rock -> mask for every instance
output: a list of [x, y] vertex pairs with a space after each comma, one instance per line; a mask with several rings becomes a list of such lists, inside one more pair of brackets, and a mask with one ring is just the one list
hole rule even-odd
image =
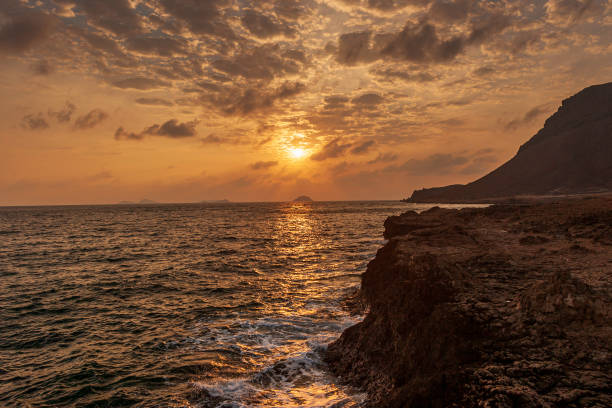
[[[348, 383], [362, 388], [368, 393], [367, 407], [612, 407], [612, 351], [610, 315], [612, 293], [611, 251], [607, 243], [598, 240], [602, 233], [611, 233], [612, 198], [599, 198], [591, 200], [572, 200], [527, 206], [499, 205], [481, 209], [446, 210], [437, 208], [418, 214], [410, 212], [385, 221], [385, 235], [389, 240], [368, 265], [358, 294], [369, 311], [363, 321], [347, 329], [338, 340], [328, 346], [326, 358], [332, 370]], [[582, 251], [567, 250], [578, 243]], [[527, 236], [529, 243], [520, 241]]]
[[589, 87], [564, 101], [556, 113], [546, 120], [543, 128], [527, 142], [520, 147], [515, 157], [487, 175], [467, 185], [456, 185], [415, 191], [408, 201], [437, 203], [444, 202], [493, 202], [505, 197], [524, 195], [545, 195], [576, 194], [612, 191], [612, 82]]

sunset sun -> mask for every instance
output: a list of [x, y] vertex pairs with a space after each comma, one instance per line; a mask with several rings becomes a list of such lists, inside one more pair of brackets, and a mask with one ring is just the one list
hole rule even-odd
[[307, 152], [305, 149], [297, 147], [293, 147], [288, 149], [288, 153], [290, 158], [297, 160], [304, 158], [307, 154]]

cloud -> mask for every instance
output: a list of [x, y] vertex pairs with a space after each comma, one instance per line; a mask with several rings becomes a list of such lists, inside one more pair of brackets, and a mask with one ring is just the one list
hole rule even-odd
[[133, 77], [131, 78], [124, 79], [112, 83], [112, 85], [118, 88], [125, 89], [147, 90], [159, 88], [166, 87], [170, 85], [170, 83], [156, 79], [143, 77]]
[[0, 27], [0, 53], [15, 54], [20, 54], [32, 48], [46, 40], [52, 33], [57, 21], [51, 16], [40, 13], [29, 13], [14, 17]]
[[144, 54], [156, 55], [164, 57], [171, 57], [177, 55], [183, 55], [187, 53], [186, 49], [187, 45], [186, 41], [173, 38], [163, 37], [139, 37], [135, 38], [128, 38], [126, 44], [128, 49]]
[[137, 98], [135, 101], [136, 103], [144, 105], [161, 106], [172, 106], [175, 104], [174, 103], [165, 99], [161, 98]]
[[229, 39], [234, 39], [235, 35], [232, 29], [224, 19], [220, 9], [222, 6], [227, 4], [227, 0], [183, 0], [179, 1], [173, 0], [161, 0], [160, 3], [164, 10], [173, 17], [187, 25], [192, 33], [197, 34], [202, 34]]
[[257, 161], [259, 162], [252, 163], [249, 167], [254, 170], [268, 169], [270, 168], [278, 165], [278, 161]]
[[248, 80], [263, 80], [270, 81], [276, 77], [297, 74], [300, 70], [304, 61], [303, 54], [296, 60], [297, 54], [288, 52], [277, 45], [266, 44], [261, 46], [245, 50], [230, 57], [221, 57], [214, 60], [211, 65], [217, 70], [232, 77], [241, 77]]
[[54, 111], [48, 110], [48, 116], [56, 120], [61, 123], [70, 122], [72, 115], [76, 110], [76, 106], [71, 102], [67, 101], [62, 109], [58, 111]]
[[531, 123], [536, 120], [540, 116], [549, 112], [549, 104], [543, 104], [535, 107], [526, 112], [522, 117], [512, 120], [505, 124], [504, 128], [507, 130], [515, 130], [524, 125]]
[[382, 79], [386, 81], [390, 81], [394, 79], [399, 79], [406, 82], [416, 82], [418, 83], [435, 81], [440, 77], [426, 72], [418, 72], [414, 73], [407, 70], [400, 70], [388, 68], [384, 69], [379, 68], [369, 71], [373, 74]]
[[447, 174], [453, 171], [458, 167], [466, 164], [470, 161], [467, 157], [461, 156], [456, 156], [452, 154], [434, 154], [422, 159], [410, 159], [402, 164], [398, 169], [402, 171], [406, 171], [412, 174], [420, 175], [431, 174]]
[[226, 140], [214, 134], [210, 134], [204, 138], [201, 139], [202, 143], [205, 144], [222, 144], [226, 142]]
[[367, 164], [371, 164], [369, 165], [380, 163], [389, 163], [394, 161], [398, 159], [398, 155], [393, 153], [387, 152], [389, 153], [379, 153], [377, 157], [367, 162]]
[[418, 64], [431, 64], [448, 63], [464, 52], [468, 46], [481, 44], [492, 39], [510, 25], [510, 18], [500, 14], [490, 14], [473, 21], [469, 32], [445, 37], [439, 35], [437, 27], [425, 19], [417, 23], [408, 22], [401, 31], [394, 33], [381, 33], [374, 35], [372, 31], [363, 31], [344, 34], [339, 37], [338, 46], [329, 48], [336, 54], [336, 61], [341, 64], [351, 66], [364, 63], [368, 63], [383, 59], [387, 59], [410, 62]]
[[144, 139], [145, 135], [142, 133], [127, 132], [123, 127], [119, 127], [116, 131], [114, 135], [115, 140], [136, 140], [140, 141], [140, 140]]
[[49, 128], [49, 124], [44, 117], [42, 113], [35, 114], [37, 115], [31, 114], [27, 115], [22, 118], [21, 125], [23, 128], [31, 130], [41, 130]]
[[366, 93], [352, 99], [352, 103], [356, 105], [372, 107], [381, 104], [385, 99], [379, 95], [375, 93]]
[[311, 159], [315, 161], [323, 161], [331, 158], [335, 158], [339, 157], [343, 155], [352, 147], [352, 143], [343, 144], [341, 143], [339, 137], [329, 142], [317, 153], [312, 155]]
[[263, 14], [261, 14], [253, 10], [247, 10], [241, 19], [242, 24], [247, 28], [249, 32], [259, 38], [268, 38], [282, 35], [288, 37], [295, 37], [296, 33], [295, 30], [280, 22], [272, 20], [271, 18]]
[[47, 60], [43, 59], [34, 63], [31, 67], [34, 74], [43, 76], [47, 76], [53, 73], [54, 72], [54, 68]]
[[142, 131], [140, 133], [128, 132], [122, 127], [118, 128], [113, 137], [117, 140], [142, 140], [147, 136], [160, 136], [175, 139], [189, 138], [197, 135], [196, 127], [199, 122], [196, 120], [182, 123], [175, 119], [171, 119], [161, 125], [155, 124], [146, 128]]
[[99, 109], [94, 109], [86, 114], [79, 117], [75, 120], [74, 127], [77, 129], [91, 129], [105, 120], [110, 116], [107, 113]]
[[142, 31], [142, 24], [140, 15], [132, 7], [130, 0], [106, 0], [102, 1], [96, 0], [55, 0], [55, 2], [61, 5], [66, 5], [75, 4], [82, 13], [86, 14], [88, 23], [105, 31], [109, 31], [118, 36], [123, 36], [138, 33]]
[[370, 48], [372, 32], [370, 31], [359, 32], [347, 33], [340, 36], [338, 42], [338, 46], [336, 52], [336, 61], [341, 64], [351, 66], [363, 63], [371, 62], [378, 58], [376, 52]]
[[443, 0], [436, 0], [431, 5], [428, 14], [433, 20], [449, 23], [453, 23], [467, 20], [470, 10], [473, 4], [473, 0], [457, 0], [453, 1]]
[[545, 7], [547, 12], [547, 16], [549, 21], [555, 24], [564, 25], [568, 25], [576, 23], [580, 20], [590, 17], [596, 16], [605, 10], [606, 0], [548, 0]]
[[196, 129], [198, 122], [197, 120], [181, 123], [176, 119], [172, 119], [160, 125], [154, 125], [144, 130], [144, 134], [152, 135], [163, 136], [171, 138], [182, 138], [195, 136], [197, 134]]
[[375, 144], [374, 140], [370, 140], [361, 143], [351, 149], [351, 153], [356, 155], [365, 154], [369, 152]]
[[226, 89], [221, 94], [208, 97], [207, 101], [213, 108], [220, 109], [225, 115], [249, 115], [261, 111], [266, 111], [273, 107], [277, 101], [291, 98], [301, 93], [305, 90], [305, 85], [299, 82], [286, 82], [275, 88], [269, 89], [253, 87], [242, 89], [238, 87]]

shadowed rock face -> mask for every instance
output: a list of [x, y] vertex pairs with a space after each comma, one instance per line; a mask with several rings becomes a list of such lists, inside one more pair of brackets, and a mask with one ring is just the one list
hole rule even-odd
[[520, 148], [516, 156], [502, 166], [480, 179], [466, 185], [456, 185], [415, 191], [409, 200], [413, 202], [460, 202], [484, 200], [521, 195], [539, 195], [589, 193], [599, 191], [612, 191], [612, 83], [588, 87], [565, 101], [554, 115], [547, 119], [542, 129]]
[[368, 393], [368, 407], [612, 407], [612, 342], [611, 310], [612, 284], [612, 198], [596, 198], [521, 206], [495, 206], [483, 209], [447, 210], [437, 208], [418, 214], [412, 211], [385, 221], [385, 236], [389, 241], [369, 264], [363, 276], [360, 294], [369, 311], [362, 322], [346, 330], [340, 338], [328, 347], [327, 359], [333, 371], [348, 382], [364, 388]]

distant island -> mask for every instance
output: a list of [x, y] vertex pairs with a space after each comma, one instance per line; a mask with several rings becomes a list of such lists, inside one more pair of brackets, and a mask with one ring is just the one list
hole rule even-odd
[[303, 195], [294, 199], [293, 202], [313, 202], [314, 200], [308, 196], [304, 195]]
[[509, 161], [487, 175], [468, 184], [425, 189], [414, 191], [408, 202], [433, 203], [497, 202], [501, 200], [518, 196], [552, 196], [601, 193], [612, 192], [612, 138], [610, 132], [612, 125], [612, 82], [604, 84], [592, 86], [563, 101], [558, 111], [546, 120], [542, 129], [528, 141], [520, 147], [517, 154]]
[[127, 201], [121, 201], [117, 204], [122, 205], [126, 205], [145, 204], [160, 204], [157, 202], [149, 199], [143, 198], [145, 199], [141, 199], [139, 202]]

